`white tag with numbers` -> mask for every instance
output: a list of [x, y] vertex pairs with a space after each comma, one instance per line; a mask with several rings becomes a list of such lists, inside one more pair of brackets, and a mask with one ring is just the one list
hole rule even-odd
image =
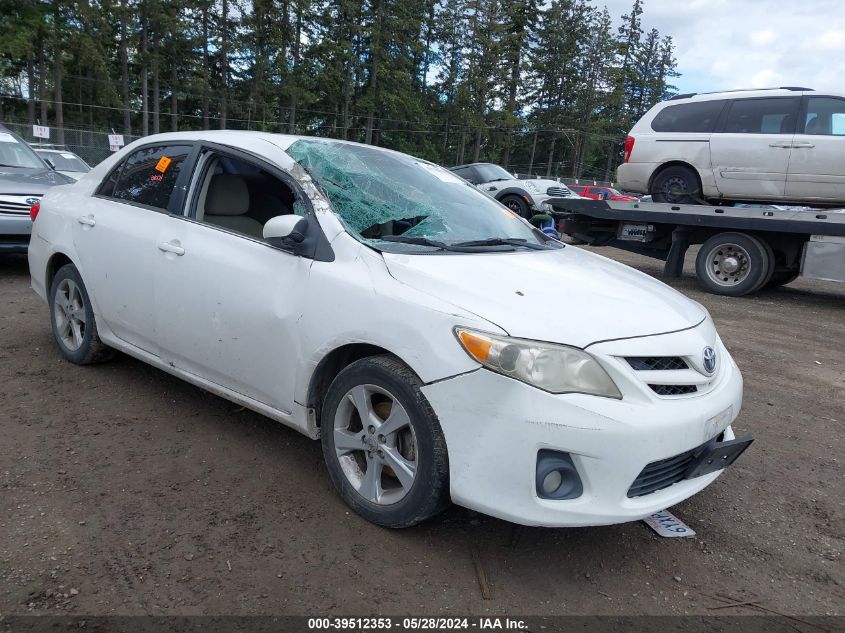
[[688, 526], [668, 511], [664, 510], [653, 514], [642, 520], [659, 535], [665, 537], [688, 537], [695, 536], [695, 532]]

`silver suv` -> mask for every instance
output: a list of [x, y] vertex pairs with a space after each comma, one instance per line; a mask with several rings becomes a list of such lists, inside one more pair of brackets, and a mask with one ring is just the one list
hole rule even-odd
[[816, 206], [839, 206], [845, 204], [845, 95], [816, 92], [807, 88], [786, 87], [773, 89], [679, 95], [652, 108], [632, 129], [625, 144], [624, 162], [618, 169], [619, 186], [624, 190], [651, 194], [655, 202], [702, 203], [727, 201], [795, 203]]

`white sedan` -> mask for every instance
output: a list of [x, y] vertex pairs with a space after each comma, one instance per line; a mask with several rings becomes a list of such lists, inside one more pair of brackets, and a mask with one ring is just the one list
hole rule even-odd
[[57, 350], [73, 364], [96, 363], [116, 349], [321, 440], [328, 472], [342, 499], [368, 520], [387, 527], [411, 526], [439, 512], [449, 501], [521, 524], [555, 526], [610, 524], [638, 519], [682, 501], [712, 483], [752, 440], [735, 438], [730, 425], [740, 411], [743, 379], [703, 307], [661, 283], [628, 267], [551, 239], [447, 170], [394, 151], [341, 141], [260, 133], [197, 131], [150, 136], [130, 144], [72, 185], [51, 190], [36, 209], [29, 261], [33, 288], [48, 304]]

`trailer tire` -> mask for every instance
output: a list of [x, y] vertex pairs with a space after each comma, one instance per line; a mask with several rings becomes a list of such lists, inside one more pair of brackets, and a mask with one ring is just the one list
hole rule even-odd
[[753, 293], [767, 286], [774, 273], [776, 265], [776, 261], [775, 254], [773, 249], [766, 239], [756, 236], [748, 236], [760, 243], [766, 253], [767, 272], [758, 283], [758, 285], [750, 292]]
[[742, 296], [755, 291], [766, 281], [774, 263], [763, 243], [758, 238], [742, 233], [726, 232], [712, 236], [701, 247], [696, 258], [696, 275], [701, 284], [708, 292], [728, 296]]

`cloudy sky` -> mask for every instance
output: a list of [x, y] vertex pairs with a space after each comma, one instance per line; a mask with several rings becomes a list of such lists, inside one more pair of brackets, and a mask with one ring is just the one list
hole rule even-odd
[[[679, 72], [683, 75], [674, 81], [680, 92], [712, 91], [725, 89], [797, 85], [823, 90], [845, 91], [845, 0], [644, 0], [643, 29], [655, 28], [674, 39]], [[596, 6], [606, 5], [616, 20], [630, 9], [633, 0], [593, 0]]]

